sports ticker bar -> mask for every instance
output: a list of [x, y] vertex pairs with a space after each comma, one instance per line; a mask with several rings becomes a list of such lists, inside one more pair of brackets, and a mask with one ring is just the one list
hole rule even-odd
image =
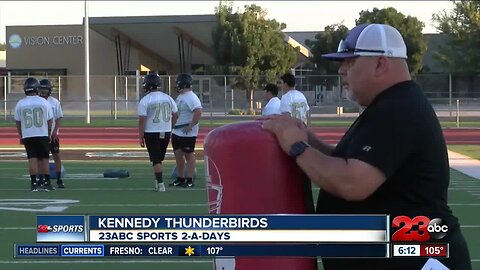
[[269, 244], [243, 245], [225, 244], [203, 245], [194, 244], [180, 245], [140, 245], [94, 244], [37, 244], [15, 245], [15, 257], [19, 258], [32, 257], [86, 257], [90, 258], [101, 257], [188, 257], [196, 256], [209, 257], [257, 256], [272, 256], [305, 257], [362, 257], [383, 258], [388, 257], [389, 245], [384, 243], [369, 243], [367, 244], [310, 244], [306, 245], [298, 244], [281, 244], [273, 245]]

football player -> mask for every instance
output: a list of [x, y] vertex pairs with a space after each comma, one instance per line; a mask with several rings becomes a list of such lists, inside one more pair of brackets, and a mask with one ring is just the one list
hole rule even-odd
[[59, 133], [59, 129], [61, 124], [61, 120], [63, 116], [63, 112], [59, 101], [55, 97], [51, 96], [53, 87], [51, 82], [47, 79], [40, 80], [39, 96], [45, 98], [50, 105], [53, 114], [52, 127], [50, 137], [51, 137], [50, 146], [50, 151], [53, 157], [55, 165], [55, 169], [57, 180], [57, 188], [64, 188], [63, 182], [61, 178], [62, 165], [60, 156]]
[[49, 103], [44, 99], [37, 95], [40, 84], [36, 78], [28, 77], [24, 83], [24, 89], [25, 97], [18, 101], [15, 108], [15, 117], [17, 130], [20, 138], [20, 143], [24, 145], [27, 153], [28, 165], [31, 182], [31, 191], [34, 192], [38, 191], [38, 187], [36, 177], [38, 167], [39, 173], [43, 174], [45, 183], [44, 188], [45, 191], [51, 191], [53, 189], [50, 183], [49, 164], [49, 146], [52, 122], [53, 115]]
[[177, 107], [175, 101], [168, 95], [160, 91], [161, 79], [156, 73], [150, 73], [144, 77], [143, 86], [146, 95], [140, 101], [138, 107], [139, 125], [138, 123], [139, 143], [142, 148], [146, 146], [149, 154], [149, 158], [152, 163], [155, 176], [155, 191], [160, 192], [165, 192], [165, 186], [163, 182], [162, 169], [162, 165], [170, 139], [172, 127], [172, 121], [175, 122], [177, 117]]
[[284, 93], [281, 98], [280, 107], [280, 112], [283, 114], [289, 115], [294, 118], [301, 119], [307, 125], [307, 114], [310, 108], [309, 109], [308, 103], [304, 95], [299, 91], [295, 89], [295, 77], [291, 73], [287, 73], [281, 76], [281, 86]]
[[262, 116], [266, 116], [271, 115], [280, 114], [280, 105], [281, 101], [280, 100], [277, 96], [278, 96], [278, 89], [277, 85], [268, 83], [265, 87], [264, 90], [264, 98], [267, 102], [262, 112]]
[[[188, 74], [178, 74], [175, 82], [177, 90], [180, 93], [176, 100], [179, 113], [178, 120], [173, 130], [172, 141], [177, 167], [178, 178], [170, 185], [174, 186], [193, 187], [193, 176], [195, 171], [196, 159], [194, 151], [199, 129], [199, 122], [202, 112], [202, 105], [197, 95], [193, 92], [191, 87], [193, 78]], [[186, 176], [185, 173], [185, 164], [187, 168]]]

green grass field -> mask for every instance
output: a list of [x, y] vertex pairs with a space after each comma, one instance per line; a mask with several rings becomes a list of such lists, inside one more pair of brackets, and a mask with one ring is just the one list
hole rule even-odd
[[[63, 162], [68, 174], [65, 180], [67, 189], [50, 192], [30, 192], [26, 169], [26, 161], [13, 162], [1, 161], [0, 166], [1, 175], [0, 202], [0, 269], [10, 269], [15, 270], [24, 269], [47, 270], [63, 269], [73, 270], [82, 269], [162, 269], [166, 270], [181, 269], [213, 269], [212, 258], [174, 258], [159, 259], [155, 258], [103, 259], [34, 259], [13, 259], [13, 243], [34, 243], [36, 238], [35, 233], [36, 215], [43, 212], [5, 210], [5, 207], [40, 209], [46, 206], [29, 204], [17, 206], [5, 204], [5, 199], [67, 199], [79, 201], [66, 209], [62, 214], [150, 214], [154, 215], [171, 214], [207, 214], [205, 183], [203, 176], [203, 163], [199, 162], [197, 169], [200, 174], [194, 189], [170, 188], [164, 193], [153, 192], [153, 177], [148, 161], [103, 161]], [[461, 221], [462, 229], [470, 248], [473, 268], [480, 270], [480, 217], [478, 213], [480, 205], [480, 182], [452, 169], [449, 199], [452, 209]], [[130, 178], [115, 180], [99, 179], [93, 180], [84, 175], [83, 180], [71, 179], [76, 174], [99, 174], [108, 169], [129, 169]], [[173, 162], [166, 162], [165, 169], [167, 175], [172, 171]], [[319, 190], [315, 189], [315, 197]]]
[[[149, 214], [153, 215], [170, 214], [192, 214], [207, 213], [205, 182], [200, 176], [194, 189], [173, 188], [164, 193], [153, 192], [153, 175], [150, 163], [141, 161], [131, 161], [125, 162], [119, 161], [71, 162], [65, 161], [64, 165], [68, 171], [65, 181], [68, 189], [51, 192], [39, 192], [33, 193], [29, 191], [29, 182], [26, 176], [26, 162], [0, 162], [0, 180], [3, 185], [0, 191], [0, 200], [11, 199], [67, 199], [80, 201], [68, 207], [62, 214], [136, 214]], [[131, 269], [134, 264], [136, 269], [207, 269], [213, 269], [212, 260], [208, 258], [196, 259], [171, 258], [163, 259], [150, 258], [141, 260], [136, 259], [110, 260], [104, 259], [96, 263], [91, 260], [49, 260], [37, 265], [32, 264], [38, 260], [13, 259], [13, 243], [34, 243], [36, 238], [35, 233], [36, 215], [40, 213], [32, 212], [0, 210], [0, 238], [2, 242], [0, 249], [0, 269], [65, 269], [67, 261], [69, 270], [80, 269]], [[117, 180], [93, 179], [77, 180], [71, 180], [68, 175], [91, 173], [92, 174], [101, 174], [107, 168], [115, 169], [123, 168], [128, 169], [131, 177]], [[23, 208], [43, 209], [42, 205], [24, 205]], [[165, 171], [171, 172], [173, 163], [167, 161]], [[5, 204], [0, 202], [0, 207], [20, 207]], [[203, 173], [203, 164], [199, 164], [198, 170]], [[165, 182], [171, 182], [169, 178]]]

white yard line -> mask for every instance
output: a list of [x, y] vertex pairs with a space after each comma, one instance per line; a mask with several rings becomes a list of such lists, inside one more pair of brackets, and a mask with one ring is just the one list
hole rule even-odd
[[477, 160], [472, 158], [452, 151], [448, 151], [450, 167], [476, 179], [480, 179], [480, 160]]

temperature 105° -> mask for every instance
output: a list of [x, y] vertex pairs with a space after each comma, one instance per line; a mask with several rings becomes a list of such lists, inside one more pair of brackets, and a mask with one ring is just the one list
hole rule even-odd
[[445, 252], [444, 249], [446, 249], [442, 246], [426, 246], [425, 248], [424, 246], [425, 253], [429, 255], [439, 255]]
[[219, 255], [220, 253], [223, 249], [223, 247], [207, 247], [207, 254], [210, 255]]

